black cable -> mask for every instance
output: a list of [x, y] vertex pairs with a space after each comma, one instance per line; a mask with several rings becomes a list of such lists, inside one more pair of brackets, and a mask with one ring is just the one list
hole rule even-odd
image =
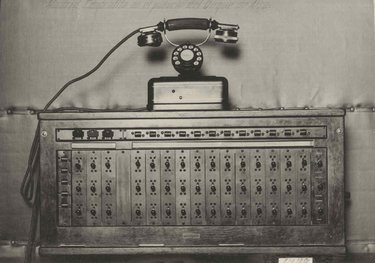
[[[35, 188], [35, 196], [34, 203], [32, 209], [32, 213], [29, 232], [28, 241], [25, 251], [24, 263], [30, 263], [34, 254], [36, 245], [36, 239], [38, 223], [39, 219], [40, 205], [40, 196], [39, 192], [40, 186], [39, 175], [39, 171], [36, 172], [34, 171], [35, 167], [31, 173], [36, 174], [35, 179], [36, 183]], [[39, 150], [36, 154], [36, 159], [38, 159], [39, 155]]]
[[39, 149], [39, 132], [40, 124], [39, 121], [35, 132], [33, 141], [30, 149], [28, 161], [28, 165], [21, 184], [20, 192], [26, 204], [31, 207], [35, 202], [35, 195], [36, 191], [34, 191], [34, 187], [36, 184], [36, 179], [33, 175], [32, 171], [35, 166], [37, 160]]
[[[39, 177], [39, 172], [35, 172], [39, 158], [39, 141], [40, 143], [39, 137], [40, 123], [38, 120], [38, 123], [30, 150], [29, 155], [27, 168], [25, 172], [23, 180], [21, 184], [20, 192], [26, 204], [32, 207], [32, 214], [29, 233], [29, 237], [25, 252], [24, 262], [28, 263], [32, 261], [32, 257], [35, 250], [36, 242], [35, 242], [37, 231], [40, 207], [40, 197], [39, 190], [40, 186]], [[112, 53], [140, 30], [136, 29], [121, 40], [109, 51], [106, 54], [93, 69], [86, 73], [67, 82], [49, 101], [44, 108], [42, 112], [46, 112], [51, 105], [64, 91], [67, 88], [72, 84], [81, 80], [89, 76], [99, 69]], [[78, 108], [72, 107], [67, 107], [65, 108], [60, 108], [60, 110], [70, 109], [82, 111], [97, 111], [97, 109]]]
[[53, 97], [46, 105], [43, 110], [43, 112], [47, 111], [50, 106], [61, 94], [64, 90], [72, 84], [85, 78], [89, 76], [101, 67], [101, 66], [113, 52], [131, 37], [140, 31], [138, 30], [140, 29], [136, 29], [125, 37], [112, 48], [101, 60], [95, 67], [88, 72], [78, 77], [71, 80], [64, 85]]

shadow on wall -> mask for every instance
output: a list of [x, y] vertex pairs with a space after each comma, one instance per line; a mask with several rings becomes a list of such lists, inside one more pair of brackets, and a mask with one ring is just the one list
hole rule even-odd
[[[235, 60], [240, 58], [241, 52], [240, 45], [234, 44], [229, 44], [217, 43], [213, 41], [209, 41], [202, 46], [204, 46], [208, 48], [215, 47], [213, 48], [221, 49], [221, 53], [224, 58], [229, 59]], [[158, 63], [170, 58], [170, 54], [173, 50], [170, 45], [166, 44], [165, 43], [162, 47], [152, 48], [148, 49], [146, 57], [148, 62], [153, 63]], [[187, 43], [198, 43], [201, 41], [198, 39], [191, 39], [188, 41], [185, 42]], [[204, 54], [204, 48], [202, 48], [203, 52], [203, 56]]]
[[147, 51], [147, 55], [146, 57], [148, 62], [153, 63], [158, 63], [166, 60], [167, 56], [167, 49], [166, 47], [163, 47], [159, 48], [151, 48]]
[[222, 48], [221, 52], [224, 57], [230, 59], [238, 59], [240, 57], [241, 53], [240, 46], [236, 45], [226, 45]]

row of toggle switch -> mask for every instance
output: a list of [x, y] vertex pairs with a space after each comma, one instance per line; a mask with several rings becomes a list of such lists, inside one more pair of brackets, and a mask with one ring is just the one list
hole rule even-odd
[[[303, 192], [307, 192], [308, 188], [306, 184], [302, 183], [300, 191]], [[324, 189], [324, 183], [319, 183], [316, 187], [321, 191], [325, 190]], [[287, 184], [285, 189], [288, 193], [292, 191], [292, 186], [291, 184]], [[240, 187], [240, 191], [244, 193], [248, 190], [245, 185], [241, 185]], [[263, 189], [261, 185], [257, 185], [255, 189], [256, 189], [256, 192], [261, 193]], [[217, 189], [215, 185], [212, 185], [210, 188], [212, 194], [216, 193]], [[194, 189], [196, 193], [200, 193], [202, 190], [201, 188], [198, 184]], [[186, 186], [182, 185], [180, 188], [180, 192], [184, 193], [187, 191]], [[232, 191], [232, 187], [230, 185], [226, 185], [224, 189], [228, 192]], [[141, 186], [137, 185], [135, 187], [135, 192], [141, 192], [142, 190]], [[164, 188], [164, 189], [167, 193], [171, 191], [171, 187], [167, 184]], [[272, 185], [271, 188], [272, 192], [277, 192], [278, 188], [276, 185]], [[156, 192], [156, 187], [155, 185], [151, 185], [150, 190], [152, 192]], [[96, 188], [93, 186], [91, 186], [90, 190], [94, 193], [96, 192]], [[109, 186], [105, 188], [107, 192], [111, 191]], [[77, 191], [80, 191], [80, 187], [79, 189], [77, 185]]]
[[[301, 167], [304, 168], [308, 166], [307, 161], [308, 160], [304, 159], [301, 162]], [[323, 161], [319, 159], [316, 163], [315, 165], [321, 168], [323, 165]], [[286, 168], [290, 168], [292, 167], [292, 163], [289, 159], [285, 164]], [[215, 169], [217, 165], [214, 161], [210, 161], [210, 168]], [[270, 165], [271, 169], [273, 169], [277, 167], [277, 163], [273, 160]], [[135, 164], [138, 170], [141, 168], [141, 164], [139, 160], [136, 160]], [[263, 167], [262, 166], [261, 162], [258, 161], [255, 163], [255, 167], [259, 169], [259, 168]], [[180, 163], [180, 168], [183, 169], [186, 167], [186, 163], [182, 160]], [[194, 164], [196, 169], [198, 169], [202, 166], [200, 162], [195, 162]], [[232, 164], [229, 162], [225, 162], [225, 168], [230, 169]], [[153, 162], [149, 164], [151, 169], [155, 169], [157, 165]], [[164, 163], [166, 169], [169, 169], [171, 165], [168, 161]], [[243, 160], [240, 164], [241, 169], [242, 168], [246, 168], [246, 164]], [[105, 166], [106, 165], [109, 170], [111, 164], [107, 163], [106, 162]], [[95, 163], [91, 164], [92, 169], [95, 169]]]
[[[302, 215], [307, 215], [308, 211], [306, 207], [302, 207], [301, 210]], [[209, 210], [211, 216], [216, 216], [218, 212], [214, 209]], [[257, 215], [261, 215], [263, 212], [262, 208], [258, 207], [257, 207], [256, 211]], [[293, 210], [292, 208], [288, 208], [287, 207], [286, 212], [289, 216], [293, 214]], [[202, 213], [201, 209], [198, 208], [194, 211], [197, 216], [200, 216]], [[278, 214], [278, 210], [276, 208], [272, 208], [272, 215], [275, 216]], [[248, 211], [244, 208], [242, 208], [241, 211], [241, 215], [246, 216]], [[136, 209], [135, 214], [140, 217], [142, 213], [140, 209]], [[169, 216], [171, 215], [171, 210], [172, 209], [168, 208], [165, 211], [166, 215]], [[186, 209], [181, 209], [181, 215], [184, 216], [188, 213]], [[226, 212], [228, 216], [232, 215], [232, 210], [228, 208], [227, 207]], [[157, 215], [157, 211], [153, 208], [152, 210], [151, 208], [151, 213], [154, 217], [155, 216]], [[321, 208], [319, 208], [318, 211], [319, 214], [322, 215], [324, 214], [324, 210]]]

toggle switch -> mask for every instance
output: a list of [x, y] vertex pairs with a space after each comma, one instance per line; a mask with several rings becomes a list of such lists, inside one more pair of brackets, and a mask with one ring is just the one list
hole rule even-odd
[[201, 163], [197, 162], [196, 161], [195, 166], [198, 170], [200, 168], [200, 164]]
[[135, 187], [137, 192], [140, 192], [141, 191], [141, 187], [138, 185]]
[[168, 170], [170, 167], [170, 162], [168, 161], [165, 162], [165, 166]]
[[90, 165], [91, 169], [96, 169], [96, 165], [93, 161]]
[[106, 168], [109, 169], [110, 169], [111, 165], [109, 161], [108, 160], [105, 164]]
[[151, 186], [150, 188], [153, 193], [154, 191], [155, 193], [156, 189], [155, 185], [151, 185]]
[[278, 212], [276, 208], [274, 208], [276, 207], [272, 208], [272, 215], [275, 216], [279, 213]]
[[76, 190], [77, 192], [81, 192], [82, 190], [81, 186], [79, 184], [77, 187], [76, 185]]
[[166, 215], [169, 216], [171, 215], [171, 211], [169, 207], [168, 207], [165, 212], [166, 212]]
[[247, 213], [247, 212], [245, 208], [243, 207], [241, 211], [241, 213], [244, 217]]
[[303, 192], [306, 192], [307, 191], [307, 187], [305, 183], [303, 183], [301, 188]]
[[292, 167], [292, 163], [289, 159], [286, 163], [287, 168], [288, 168]]
[[225, 167], [226, 165], [226, 167], [228, 170], [231, 166], [230, 162], [226, 162]]
[[276, 168], [277, 165], [275, 161], [272, 161], [271, 164], [271, 168], [274, 168], [272, 169]]
[[94, 194], [96, 191], [96, 187], [95, 186], [91, 186], [90, 189]]
[[170, 192], [171, 189], [169, 185], [166, 185], [165, 187], [165, 191], [168, 192]]
[[302, 214], [303, 215], [307, 215], [307, 209], [304, 207], [302, 207], [302, 212], [301, 210]]
[[75, 167], [77, 170], [81, 170], [81, 168], [82, 168], [80, 163], [76, 163], [75, 166]]
[[214, 192], [216, 192], [216, 188], [213, 184], [211, 187], [211, 191]]
[[137, 159], [136, 163], [135, 163], [137, 168], [139, 169], [141, 165], [140, 161], [138, 160]]
[[107, 209], [106, 212], [107, 216], [111, 216], [112, 215], [112, 211], [109, 209]]
[[286, 188], [289, 193], [292, 189], [292, 187], [289, 183], [286, 187]]
[[231, 216], [232, 212], [229, 208], [227, 208], [226, 213], [228, 216]]
[[262, 188], [259, 184], [256, 188], [257, 191], [260, 192], [262, 191]]
[[200, 192], [201, 190], [200, 186], [198, 184], [195, 188], [196, 192]]
[[213, 210], [212, 208], [210, 212], [212, 216], [215, 216], [216, 215], [216, 211], [213, 207]]
[[246, 165], [247, 164], [243, 161], [242, 160], [240, 164], [241, 168], [244, 168]]
[[324, 212], [323, 208], [319, 207], [318, 209], [318, 213], [319, 215], [323, 215], [324, 213]]
[[214, 169], [216, 165], [215, 162], [211, 161], [211, 163], [210, 164], [212, 169]]
[[138, 208], [135, 212], [137, 216], [140, 216], [141, 214], [141, 212]]
[[151, 210], [151, 215], [154, 216], [156, 216], [156, 210], [154, 209]]
[[183, 160], [180, 164], [181, 168], [184, 169], [186, 165], [184, 161]]
[[186, 191], [186, 187], [183, 185], [180, 187], [181, 191], [181, 192], [185, 192]]
[[272, 189], [273, 192], [276, 192], [277, 190], [277, 186], [276, 185], [272, 185], [271, 189]]
[[257, 169], [261, 168], [261, 163], [260, 162], [256, 162], [256, 168], [259, 168]]
[[196, 215], [198, 215], [198, 217], [201, 213], [200, 209], [198, 207], [195, 211]]
[[257, 209], [258, 210], [256, 210], [258, 215], [261, 215], [262, 214], [262, 210], [259, 206]]
[[150, 164], [150, 168], [153, 169], [155, 169], [155, 165], [156, 166], [154, 162], [151, 162]]
[[246, 192], [246, 190], [247, 190], [245, 185], [241, 185], [241, 190], [242, 192]]
[[96, 210], [95, 209], [91, 209], [90, 212], [92, 216], [95, 216], [96, 214]]
[[287, 209], [287, 214], [290, 215], [293, 213], [292, 209], [290, 208]]
[[303, 159], [301, 163], [303, 168], [307, 166], [307, 160], [305, 159]]
[[105, 188], [105, 189], [107, 192], [111, 192], [111, 188], [108, 184]]
[[77, 209], [75, 212], [77, 216], [81, 216], [82, 214], [82, 213], [81, 209]]
[[229, 185], [226, 186], [226, 191], [229, 192], [231, 191], [231, 186]]
[[186, 215], [186, 210], [184, 209], [181, 210], [181, 215], [184, 216]]

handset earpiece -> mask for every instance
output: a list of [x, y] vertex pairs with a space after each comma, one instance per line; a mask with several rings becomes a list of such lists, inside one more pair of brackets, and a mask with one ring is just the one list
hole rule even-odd
[[138, 44], [140, 47], [145, 46], [149, 46], [156, 47], [160, 46], [163, 40], [162, 37], [161, 33], [157, 31], [153, 31], [151, 32], [140, 33], [142, 34], [138, 36]]
[[163, 22], [159, 22], [158, 24], [153, 26], [145, 27], [139, 29], [140, 34], [138, 37], [138, 46], [142, 47], [145, 46], [157, 47], [160, 46], [163, 41], [162, 36], [160, 32], [164, 32], [164, 24]]
[[217, 25], [217, 29], [214, 38], [216, 42], [229, 43], [237, 43], [238, 41], [238, 32], [239, 27], [238, 25], [228, 24], [222, 24], [218, 23]]

